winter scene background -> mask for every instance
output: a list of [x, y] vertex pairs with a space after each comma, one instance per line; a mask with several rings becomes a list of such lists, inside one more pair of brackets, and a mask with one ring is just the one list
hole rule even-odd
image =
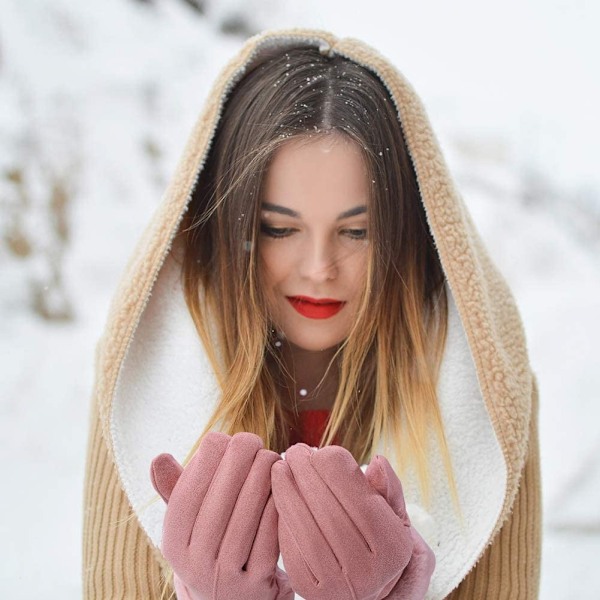
[[541, 593], [543, 599], [600, 599], [600, 573], [591, 560], [600, 553], [600, 439], [598, 434], [600, 370], [594, 344], [600, 337], [600, 173], [598, 155], [600, 89], [597, 63], [600, 4], [582, 0], [512, 0], [491, 4], [471, 0], [406, 2], [234, 0], [105, 0], [99, 4], [71, 0], [0, 0], [0, 449], [5, 473], [0, 515], [0, 598], [81, 598], [82, 493], [95, 342], [103, 329], [111, 296], [134, 245], [158, 204], [215, 76], [248, 36], [266, 28], [309, 26], [363, 39], [389, 58], [408, 78], [422, 99], [463, 196], [497, 264], [511, 285], [524, 321], [532, 364], [539, 380], [544, 532]]

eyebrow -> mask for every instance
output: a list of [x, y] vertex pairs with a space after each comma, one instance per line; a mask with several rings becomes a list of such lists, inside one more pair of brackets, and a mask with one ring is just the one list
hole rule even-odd
[[[299, 218], [302, 216], [298, 212], [286, 207], [279, 205], [263, 202], [261, 206], [262, 209], [283, 214], [295, 218]], [[367, 205], [360, 205], [341, 213], [336, 219], [337, 221], [361, 214], [366, 213], [367, 209]]]

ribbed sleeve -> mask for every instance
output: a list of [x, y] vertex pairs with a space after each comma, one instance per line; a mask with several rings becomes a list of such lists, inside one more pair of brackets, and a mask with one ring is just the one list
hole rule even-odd
[[475, 567], [454, 591], [446, 598], [450, 600], [533, 600], [538, 598], [541, 560], [542, 508], [538, 429], [538, 384], [534, 375], [532, 398], [532, 412], [528, 455], [512, 513]]
[[[87, 600], [108, 600], [133, 599], [156, 600], [160, 598], [164, 581], [161, 568], [165, 564], [160, 553], [156, 551], [135, 517], [131, 517], [130, 505], [119, 483], [116, 470], [103, 439], [97, 411], [92, 409], [89, 434], [84, 497], [84, 513], [82, 558], [83, 580], [83, 597]], [[167, 599], [172, 590], [168, 589]]]

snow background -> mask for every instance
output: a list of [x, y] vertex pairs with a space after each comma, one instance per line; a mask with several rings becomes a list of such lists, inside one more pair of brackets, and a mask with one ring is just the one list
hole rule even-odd
[[597, 63], [600, 4], [582, 0], [510, 0], [492, 5], [471, 0], [406, 2], [358, 1], [205, 0], [203, 15], [191, 8], [192, 0], [107, 0], [96, 4], [71, 0], [0, 0], [0, 446], [6, 489], [0, 501], [0, 598], [80, 598], [82, 493], [95, 342], [102, 331], [115, 285], [136, 241], [157, 206], [214, 78], [248, 35], [267, 27], [310, 26], [361, 38], [384, 54], [408, 77], [422, 99], [463, 196], [495, 260], [514, 291], [525, 325], [532, 364], [541, 384], [540, 435], [544, 504], [544, 544], [541, 597], [553, 599], [599, 599], [600, 575], [591, 558], [600, 554], [600, 439], [598, 433], [600, 370], [593, 344], [600, 336], [600, 171], [597, 167], [600, 93]]

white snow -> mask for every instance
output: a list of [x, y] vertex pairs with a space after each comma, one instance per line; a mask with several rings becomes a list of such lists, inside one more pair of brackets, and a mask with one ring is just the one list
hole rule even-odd
[[[0, 596], [15, 599], [80, 597], [82, 491], [95, 342], [103, 328], [116, 282], [139, 236], [159, 201], [214, 78], [244, 40], [219, 33], [218, 23], [230, 15], [242, 14], [251, 28], [312, 26], [363, 39], [386, 55], [404, 72], [424, 101], [451, 168], [491, 254], [512, 287], [523, 316], [532, 363], [538, 375], [541, 395], [540, 427], [544, 505], [544, 547], [541, 598], [600, 598], [600, 574], [592, 566], [592, 556], [600, 556], [600, 442], [598, 433], [600, 369], [594, 346], [600, 335], [600, 172], [597, 168], [600, 90], [597, 68], [599, 4], [580, 0], [511, 0], [495, 5], [468, 0], [389, 3], [373, 0], [366, 5], [358, 0], [288, 3], [267, 0], [212, 2], [202, 18], [180, 0], [79, 2], [75, 0], [0, 0], [0, 315], [0, 449], [4, 458], [4, 490], [0, 506], [0, 535], [4, 548], [0, 569]], [[43, 319], [44, 312], [72, 319]], [[51, 210], [51, 186], [59, 189]]]

